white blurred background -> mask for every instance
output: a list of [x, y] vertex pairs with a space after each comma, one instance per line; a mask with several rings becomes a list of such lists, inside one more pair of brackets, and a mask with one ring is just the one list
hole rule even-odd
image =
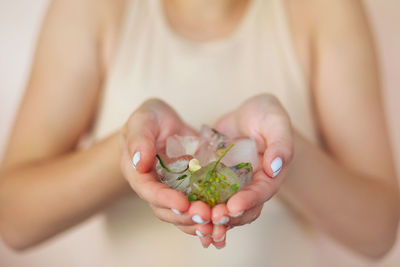
[[[49, 0], [0, 0], [0, 159], [6, 143], [8, 134], [22, 95], [29, 71], [35, 42], [47, 4]], [[388, 122], [390, 127], [397, 166], [400, 174], [400, 92], [399, 88], [400, 82], [400, 0], [365, 0], [366, 5], [375, 34], [380, 55]], [[86, 248], [79, 246], [79, 240], [86, 239], [100, 240], [102, 237], [98, 235], [100, 225], [99, 218], [94, 218], [75, 229], [75, 230], [65, 233], [61, 239], [57, 239], [21, 255], [10, 251], [0, 242], [0, 267], [29, 266], [104, 266], [104, 262], [97, 255], [106, 248], [100, 246], [101, 242], [93, 242], [97, 247]], [[367, 266], [392, 267], [400, 266], [400, 241], [397, 246], [383, 262], [369, 265]]]

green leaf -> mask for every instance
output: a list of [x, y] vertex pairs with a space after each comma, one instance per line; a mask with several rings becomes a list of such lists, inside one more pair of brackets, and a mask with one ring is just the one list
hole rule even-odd
[[191, 202], [198, 200], [197, 199], [193, 194], [189, 194], [188, 196], [188, 200]]
[[185, 174], [180, 176], [175, 180], [182, 180], [188, 177], [188, 176], [189, 175]]
[[231, 188], [234, 192], [237, 192], [239, 189], [239, 185], [237, 184], [233, 184], [232, 183]]
[[247, 163], [240, 163], [234, 166], [234, 168], [239, 169], [243, 168], [244, 167], [251, 166], [251, 163], [249, 162], [245, 162]]

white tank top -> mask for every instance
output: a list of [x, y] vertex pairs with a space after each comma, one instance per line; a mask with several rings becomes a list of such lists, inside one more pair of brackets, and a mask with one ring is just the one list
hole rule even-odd
[[[119, 129], [135, 109], [148, 98], [157, 97], [169, 103], [186, 122], [197, 128], [203, 123], [211, 125], [223, 114], [234, 109], [244, 100], [256, 94], [268, 92], [277, 96], [287, 110], [296, 129], [314, 143], [318, 143], [308, 84], [304, 78], [294, 51], [282, 0], [251, 0], [244, 17], [234, 32], [226, 38], [210, 42], [199, 42], [191, 41], [177, 35], [169, 26], [160, 0], [135, 0], [127, 7], [126, 16], [118, 51], [105, 85], [94, 132], [96, 139], [101, 139]], [[134, 195], [121, 201], [106, 212], [105, 225], [110, 263], [114, 266], [304, 266], [311, 267], [317, 265], [315, 248], [311, 237], [288, 209], [276, 197], [267, 202], [260, 217], [252, 224], [236, 228], [228, 232], [226, 249], [203, 249], [198, 240], [181, 232], [173, 226], [156, 219], [148, 205]]]

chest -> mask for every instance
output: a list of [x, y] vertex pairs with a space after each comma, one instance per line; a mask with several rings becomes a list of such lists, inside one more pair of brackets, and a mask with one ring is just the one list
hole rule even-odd
[[[291, 116], [294, 123], [306, 135], [314, 139], [315, 130], [309, 91], [296, 55], [285, 18], [278, 1], [270, 1], [271, 5], [255, 13], [243, 32], [227, 42], [214, 42], [209, 45], [199, 45], [188, 42], [182, 42], [177, 38], [171, 38], [171, 34], [160, 25], [153, 13], [141, 13], [132, 17], [121, 41], [107, 77], [96, 125], [96, 136], [101, 137], [120, 127], [134, 110], [144, 101], [149, 98], [159, 98], [170, 104], [186, 122], [197, 128], [204, 123], [211, 125], [222, 115], [236, 108], [247, 98], [262, 93], [271, 93], [278, 97]], [[150, 7], [141, 9], [149, 11]]]

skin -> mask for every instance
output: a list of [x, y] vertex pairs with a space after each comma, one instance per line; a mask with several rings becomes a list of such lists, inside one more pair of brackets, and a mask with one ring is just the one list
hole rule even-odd
[[[100, 89], [113, 57], [125, 5], [125, 1], [55, 0], [51, 5], [41, 33], [27, 90], [17, 117], [0, 173], [0, 231], [5, 243], [17, 250], [28, 248], [87, 218], [130, 191], [131, 186], [139, 196], [149, 202], [156, 216], [164, 221], [176, 224], [184, 233], [195, 234], [198, 229], [205, 237], [199, 239], [206, 248], [212, 243], [219, 248], [224, 246], [227, 228], [252, 222], [257, 218], [264, 203], [279, 190], [282, 198], [316, 228], [320, 228], [351, 249], [368, 257], [379, 258], [386, 254], [393, 245], [398, 221], [399, 206], [397, 184], [380, 95], [379, 77], [371, 34], [359, 0], [324, 0], [286, 1], [296, 51], [304, 73], [309, 82], [323, 147], [313, 145], [292, 128], [287, 114], [276, 99], [269, 95], [249, 99], [235, 110], [220, 119], [215, 128], [232, 135], [252, 135], [256, 137], [262, 163], [251, 186], [233, 196], [226, 205], [218, 205], [212, 210], [202, 202], [189, 203], [183, 195], [156, 181], [150, 169], [155, 149], [163, 146], [168, 135], [175, 133], [194, 133], [168, 105], [159, 100], [149, 100], [136, 110], [119, 132], [86, 149], [78, 149], [78, 141], [89, 130], [96, 111]], [[244, 1], [165, 0], [165, 9], [169, 22], [176, 32], [187, 38], [203, 41], [212, 40], [227, 35], [234, 30], [248, 3]], [[272, 180], [271, 161], [278, 155], [283, 159], [284, 169]], [[135, 169], [132, 168], [132, 157], [137, 151], [141, 151], [141, 158]], [[196, 224], [191, 218], [198, 214], [207, 224]], [[225, 216], [231, 219], [227, 225], [214, 225]], [[264, 124], [274, 126], [261, 128], [256, 126]], [[171, 208], [181, 211], [181, 215], [175, 214]], [[229, 216], [242, 212], [240, 217]]]

